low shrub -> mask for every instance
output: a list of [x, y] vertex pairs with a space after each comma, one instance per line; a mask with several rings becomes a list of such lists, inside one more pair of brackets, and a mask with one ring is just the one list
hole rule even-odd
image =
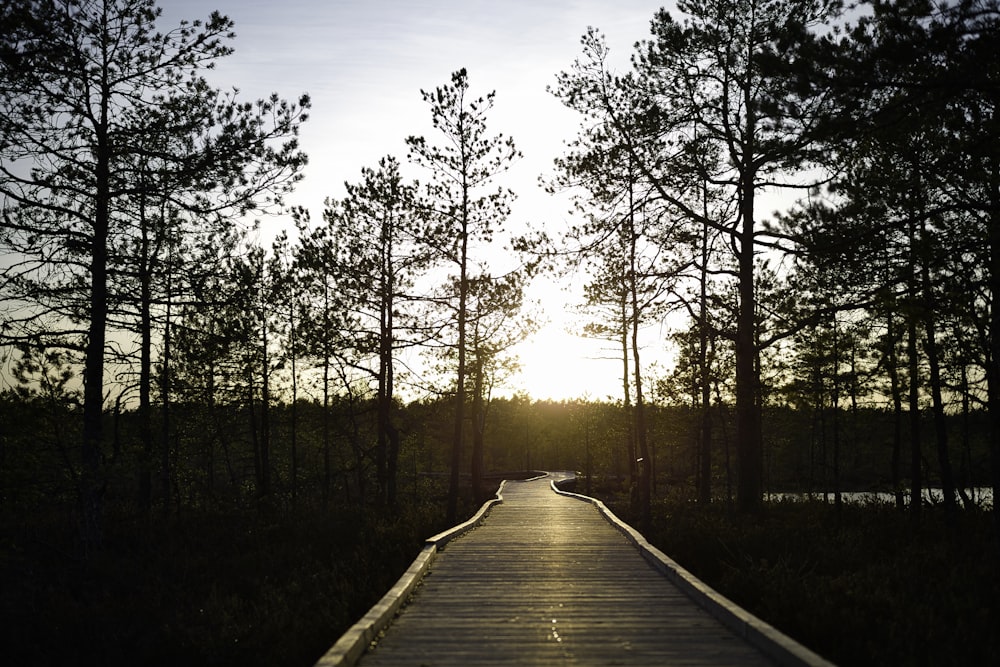
[[[844, 665], [945, 665], [1000, 664], [1000, 577], [990, 515], [979, 512], [964, 512], [957, 527], [949, 526], [937, 508], [927, 508], [918, 527], [892, 507], [881, 505], [835, 507], [818, 502], [783, 502], [771, 504], [758, 516], [736, 515], [722, 506], [701, 507], [678, 499], [656, 503], [648, 540], [728, 598], [836, 663]], [[621, 518], [629, 520], [628, 503], [613, 497], [606, 499]]]
[[0, 542], [0, 623], [5, 664], [142, 665], [310, 665], [387, 591], [417, 555], [425, 539], [445, 528], [443, 507], [437, 504], [414, 504], [395, 512], [345, 507], [270, 514], [251, 511], [188, 514], [166, 520], [109, 517], [103, 550], [83, 560], [75, 558], [67, 536], [73, 532], [66, 522], [17, 522]]

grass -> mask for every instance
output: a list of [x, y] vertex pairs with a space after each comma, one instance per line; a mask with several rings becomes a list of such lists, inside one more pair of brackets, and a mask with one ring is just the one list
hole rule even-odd
[[[394, 513], [345, 507], [270, 514], [253, 511], [191, 512], [165, 520], [109, 515], [104, 550], [84, 560], [75, 557], [74, 530], [67, 515], [0, 516], [0, 636], [5, 664], [32, 665], [270, 665], [310, 665], [390, 587], [413, 560], [426, 538], [445, 528], [443, 502], [435, 499]], [[936, 508], [928, 508], [919, 527], [889, 506], [845, 506], [841, 512], [821, 503], [777, 502], [753, 518], [734, 514], [721, 505], [706, 508], [674, 499], [656, 501], [649, 539], [709, 585], [824, 656], [841, 665], [1000, 665], [1000, 564], [988, 514], [965, 512], [957, 529], [948, 528]], [[630, 521], [627, 503], [609, 494], [601, 495], [621, 518]]]
[[63, 518], [48, 523], [41, 517], [15, 521], [8, 516], [0, 543], [0, 634], [5, 664], [144, 665], [310, 665], [389, 588], [409, 565], [426, 538], [444, 528], [443, 507], [425, 503], [393, 513], [349, 508], [304, 511], [268, 517], [257, 512], [193, 513], [165, 521], [109, 516], [103, 550], [83, 560], [73, 557], [72, 531]]
[[[719, 505], [705, 508], [681, 501], [660, 500], [654, 506], [652, 526], [647, 539], [721, 593], [835, 663], [843, 665], [943, 665], [1000, 664], [1000, 561], [988, 513], [964, 512], [957, 527], [949, 527], [937, 508], [927, 508], [918, 527], [893, 507], [885, 505], [846, 506], [840, 511], [823, 503], [786, 502], [770, 504], [761, 515], [750, 517], [734, 514]], [[624, 518], [629, 516], [627, 504], [608, 497], [609, 505]]]

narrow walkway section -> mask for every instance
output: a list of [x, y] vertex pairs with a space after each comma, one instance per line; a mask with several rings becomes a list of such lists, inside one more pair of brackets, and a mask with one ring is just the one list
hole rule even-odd
[[642, 556], [637, 548], [590, 503], [554, 493], [549, 478], [523, 482], [509, 482], [502, 488], [503, 502], [494, 506], [480, 525], [452, 541], [435, 556], [425, 577], [376, 645], [360, 658], [360, 666], [591, 665], [654, 665], [658, 666], [771, 665], [775, 663], [700, 607]]

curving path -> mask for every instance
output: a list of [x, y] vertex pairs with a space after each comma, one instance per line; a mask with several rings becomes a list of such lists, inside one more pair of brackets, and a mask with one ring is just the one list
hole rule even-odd
[[590, 503], [554, 493], [549, 479], [506, 483], [502, 490], [503, 503], [494, 506], [479, 526], [452, 541], [433, 558], [427, 574], [390, 626], [360, 661], [361, 666], [418, 665], [454, 666], [499, 665], [769, 665], [775, 662], [710, 615], [643, 557], [638, 549]]

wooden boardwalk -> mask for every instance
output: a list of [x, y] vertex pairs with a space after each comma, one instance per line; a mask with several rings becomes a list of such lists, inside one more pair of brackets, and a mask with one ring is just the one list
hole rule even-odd
[[360, 657], [361, 667], [395, 666], [548, 665], [824, 665], [821, 659], [694, 581], [672, 582], [680, 567], [648, 546], [636, 533], [605, 518], [602, 505], [555, 493], [548, 479], [506, 483], [501, 490], [503, 500], [476, 519], [442, 549], [425, 549], [426, 563], [420, 558], [387, 598], [400, 598], [392, 608], [380, 602], [382, 621], [392, 620], [384, 632], [368, 623], [368, 635], [350, 637], [350, 631], [317, 665], [350, 665]]

